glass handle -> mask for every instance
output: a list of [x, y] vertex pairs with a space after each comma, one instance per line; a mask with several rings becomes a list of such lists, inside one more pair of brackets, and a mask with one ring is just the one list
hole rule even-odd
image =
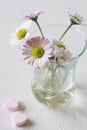
[[87, 47], [87, 39], [85, 39], [85, 45], [82, 51], [81, 52], [78, 56], [79, 57], [84, 53]]

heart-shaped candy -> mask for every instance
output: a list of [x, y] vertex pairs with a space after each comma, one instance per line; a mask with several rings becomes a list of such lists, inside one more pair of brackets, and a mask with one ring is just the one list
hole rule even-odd
[[19, 106], [19, 103], [16, 99], [12, 98], [10, 100], [9, 98], [6, 102], [6, 105], [7, 109], [11, 111], [15, 111], [18, 110]]
[[16, 126], [19, 126], [17, 127], [25, 125], [27, 123], [28, 119], [26, 115], [27, 114], [22, 113], [19, 111], [18, 111], [14, 113], [14, 118]]

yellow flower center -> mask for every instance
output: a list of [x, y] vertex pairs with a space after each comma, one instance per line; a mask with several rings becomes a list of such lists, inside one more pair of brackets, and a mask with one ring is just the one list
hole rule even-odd
[[60, 48], [64, 48], [65, 50], [65, 46], [61, 43], [59, 43], [58, 46]]
[[28, 31], [24, 28], [22, 29], [21, 29], [17, 32], [17, 36], [18, 40], [20, 40], [25, 37], [25, 36], [27, 32]]
[[35, 47], [34, 47], [32, 51], [32, 55], [36, 58], [38, 58], [42, 57], [44, 53], [44, 49], [42, 47], [38, 46], [37, 46]]
[[77, 16], [73, 16], [73, 18], [77, 20], [78, 22], [82, 22], [81, 21]]

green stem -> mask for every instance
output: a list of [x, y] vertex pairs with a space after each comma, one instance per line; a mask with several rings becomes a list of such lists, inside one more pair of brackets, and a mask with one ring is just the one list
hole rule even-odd
[[40, 26], [37, 20], [35, 20], [35, 22], [37, 25], [42, 36], [43, 38], [44, 36], [44, 35]]
[[51, 86], [53, 90], [54, 87], [54, 73], [53, 62], [51, 65]]
[[59, 41], [62, 39], [67, 32], [71, 27], [73, 25], [72, 22], [64, 32], [62, 35], [59, 39]]

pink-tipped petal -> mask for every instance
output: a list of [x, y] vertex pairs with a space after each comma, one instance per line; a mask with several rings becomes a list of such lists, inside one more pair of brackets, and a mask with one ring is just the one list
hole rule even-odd
[[35, 14], [37, 17], [43, 14], [45, 12], [42, 10], [38, 10]]

